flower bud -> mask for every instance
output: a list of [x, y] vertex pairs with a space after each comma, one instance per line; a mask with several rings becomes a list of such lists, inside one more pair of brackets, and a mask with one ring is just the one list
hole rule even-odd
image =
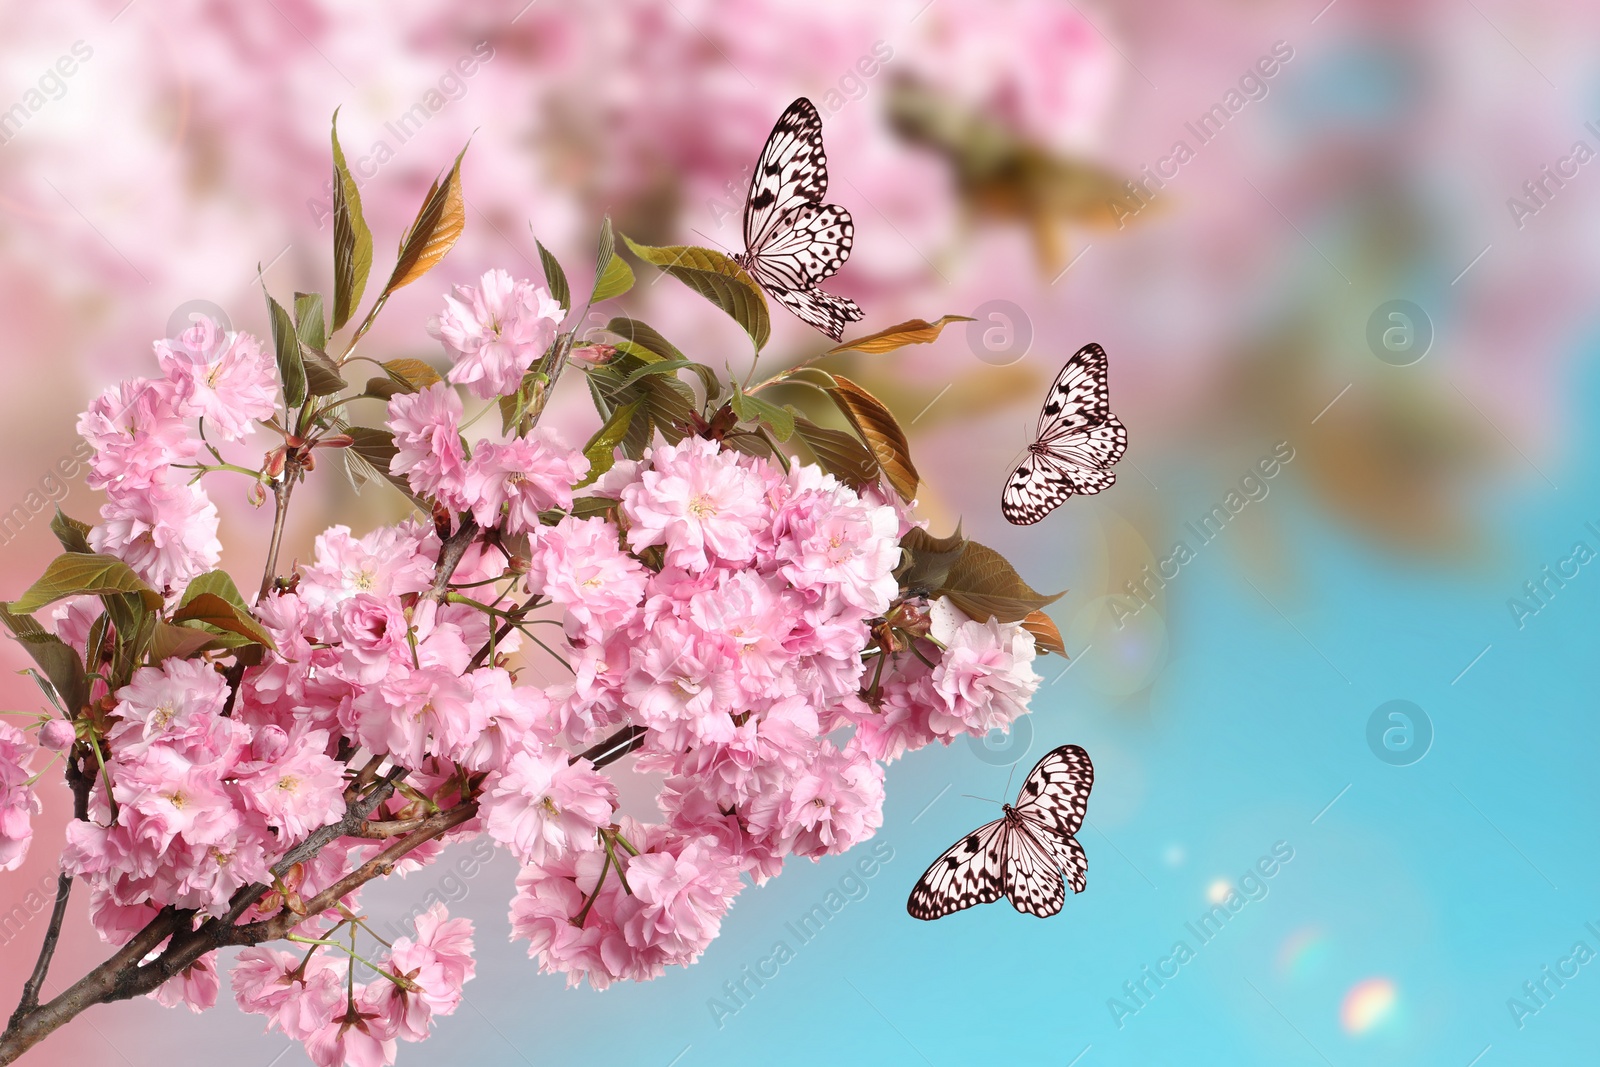
[[66, 751], [74, 742], [76, 738], [75, 729], [71, 723], [63, 719], [52, 719], [42, 724], [39, 731], [39, 743], [41, 747], [53, 751]]

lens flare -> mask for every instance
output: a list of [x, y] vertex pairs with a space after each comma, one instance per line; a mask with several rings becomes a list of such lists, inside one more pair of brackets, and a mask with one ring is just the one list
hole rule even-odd
[[1329, 942], [1325, 934], [1318, 927], [1306, 927], [1292, 933], [1285, 940], [1278, 951], [1278, 965], [1280, 973], [1286, 977], [1298, 980], [1309, 978], [1321, 969], [1329, 954]]
[[1207, 899], [1214, 904], [1220, 904], [1224, 902], [1232, 891], [1232, 884], [1225, 879], [1219, 879], [1212, 882], [1207, 891]]
[[1347, 1032], [1356, 1035], [1365, 1034], [1386, 1021], [1393, 1015], [1397, 1002], [1397, 991], [1392, 979], [1375, 977], [1362, 980], [1351, 987], [1344, 997], [1341, 1009], [1341, 1023]]

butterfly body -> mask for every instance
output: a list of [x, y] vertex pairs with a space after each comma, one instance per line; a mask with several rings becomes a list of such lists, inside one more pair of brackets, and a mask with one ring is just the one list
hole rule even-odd
[[1075, 353], [1055, 379], [1041, 412], [1035, 439], [1028, 447], [1025, 459], [1010, 475], [1002, 495], [1002, 513], [1009, 522], [1020, 525], [1035, 524], [1074, 494], [1091, 495], [1113, 486], [1116, 476], [1110, 468], [1127, 452], [1127, 429], [1109, 409], [1108, 362], [1102, 346], [1090, 343]]
[[842, 338], [844, 326], [863, 317], [862, 309], [853, 301], [820, 290], [818, 285], [839, 270], [849, 256], [853, 242], [853, 222], [847, 209], [823, 202], [829, 184], [819, 114], [808, 98], [795, 100], [778, 120], [755, 167], [745, 205], [743, 227], [746, 250], [732, 257], [763, 289], [801, 319], [838, 341]]
[[1044, 917], [1058, 913], [1064, 904], [1066, 887], [1070, 884], [1074, 892], [1082, 892], [1086, 885], [1087, 858], [1074, 835], [1082, 823], [1094, 773], [1087, 752], [1075, 745], [1063, 745], [1044, 756], [1025, 779], [1015, 804], [1002, 804], [1002, 817], [972, 831], [933, 862], [912, 890], [906, 910], [915, 918], [931, 920], [974, 905], [1007, 897], [1018, 911]]

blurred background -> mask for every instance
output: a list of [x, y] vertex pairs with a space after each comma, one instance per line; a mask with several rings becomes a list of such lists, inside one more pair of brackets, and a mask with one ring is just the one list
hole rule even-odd
[[[911, 435], [929, 518], [1003, 550], [1037, 589], [1070, 591], [1052, 607], [1072, 658], [1038, 663], [1047, 683], [1011, 737], [915, 754], [891, 767], [883, 841], [893, 856], [808, 940], [789, 927], [841, 884], [856, 857], [799, 865], [742, 898], [700, 964], [641, 987], [567, 991], [506, 941], [511, 864], [461, 855], [365, 897], [381, 925], [437, 895], [478, 923], [479, 973], [463, 1008], [399, 1062], [706, 1064], [919, 1063], [1475, 1065], [1595, 1063], [1600, 1027], [1600, 801], [1594, 629], [1600, 618], [1599, 434], [1595, 279], [1600, 268], [1600, 19], [1591, 5], [1555, 0], [1256, 0], [1209, 4], [1043, 0], [650, 0], [360, 4], [344, 0], [78, 0], [0, 10], [0, 313], [5, 317], [0, 584], [15, 597], [54, 553], [49, 507], [92, 520], [99, 506], [73, 460], [75, 415], [107, 384], [155, 369], [150, 344], [203, 310], [265, 335], [259, 276], [277, 296], [330, 286], [329, 120], [335, 109], [383, 264], [430, 182], [466, 140], [467, 233], [438, 272], [394, 299], [368, 347], [442, 362], [423, 329], [445, 286], [497, 267], [537, 279], [536, 236], [583, 278], [602, 212], [639, 241], [737, 246], [745, 182], [771, 122], [801, 94], [822, 110], [835, 201], [855, 215], [855, 254], [830, 288], [860, 300], [869, 332], [911, 317], [968, 314], [934, 345], [834, 362], [890, 403]], [[1035, 758], [1069, 740], [1087, 747], [1099, 770], [1088, 822], [1089, 889], [1047, 922], [995, 905], [924, 925], [905, 915], [904, 896], [931, 857], [981, 820]], [[998, 490], [1029, 437], [1045, 385], [1071, 352], [1092, 340], [1110, 352], [1112, 404], [1132, 435], [1116, 487], [1025, 529], [1002, 522]], [[235, 1010], [225, 989], [221, 1006], [195, 1019], [144, 1000], [93, 1009], [23, 1063], [298, 1065], [304, 1052]], [[37, 949], [67, 797], [52, 791], [27, 865], [0, 878], [0, 1003], [11, 1004]], [[700, 360], [740, 359], [737, 330], [704, 302], [645, 270], [626, 305]], [[400, 502], [372, 489], [357, 498], [331, 469], [299, 495], [290, 555], [333, 520], [364, 529], [399, 516]], [[231, 570], [253, 574], [266, 535], [242, 492], [218, 498]], [[102, 958], [77, 899], [48, 992]], [[818, 352], [818, 336], [775, 313], [774, 367]], [[576, 390], [555, 419], [580, 440], [594, 416]], [[772, 979], [745, 979], [781, 939], [795, 952]], [[33, 709], [32, 683], [6, 673], [5, 706]], [[1234, 891], [1227, 922], [1199, 923]]]

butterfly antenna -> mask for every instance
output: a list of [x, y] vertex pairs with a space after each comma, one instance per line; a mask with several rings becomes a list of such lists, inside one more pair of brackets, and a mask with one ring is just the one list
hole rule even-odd
[[1008, 774], [1007, 785], [1002, 795], [1011, 796], [1010, 785], [1013, 778], [1016, 767], [1016, 763], [1013, 763]]
[[994, 800], [991, 798], [986, 798], [969, 794], [962, 794], [962, 796], [966, 798], [975, 799], [989, 803], [999, 804], [1002, 802]]

